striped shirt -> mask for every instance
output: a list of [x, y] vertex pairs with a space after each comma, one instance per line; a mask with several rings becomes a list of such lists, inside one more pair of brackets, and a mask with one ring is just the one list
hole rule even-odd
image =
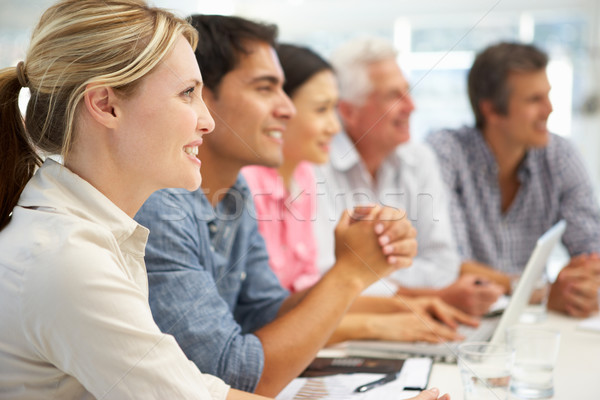
[[487, 264], [509, 274], [521, 273], [539, 237], [557, 221], [564, 218], [568, 223], [562, 240], [571, 257], [583, 253], [600, 252], [600, 212], [589, 177], [579, 155], [568, 140], [552, 134], [547, 147], [528, 150], [518, 169], [519, 189], [509, 209], [502, 213], [501, 206], [501, 194], [498, 182], [498, 166], [480, 131], [473, 128], [464, 127], [458, 130], [448, 130], [431, 134], [427, 139], [438, 155], [443, 177], [450, 190], [450, 212], [457, 243], [463, 260], [473, 260]]

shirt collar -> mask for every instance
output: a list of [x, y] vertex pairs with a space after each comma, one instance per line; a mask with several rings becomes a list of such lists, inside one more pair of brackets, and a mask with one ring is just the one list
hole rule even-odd
[[241, 173], [239, 173], [233, 186], [228, 189], [226, 194], [221, 201], [220, 200], [215, 209], [211, 203], [203, 192], [201, 188], [197, 189], [201, 195], [199, 197], [201, 204], [197, 212], [202, 221], [213, 222], [217, 217], [217, 215], [231, 215], [239, 212], [241, 207], [243, 206], [250, 195], [250, 191], [245, 179]]
[[[476, 144], [477, 152], [477, 165], [485, 165], [488, 171], [496, 176], [498, 172], [498, 167], [497, 162], [482, 133], [479, 129], [475, 130], [474, 140]], [[536, 164], [534, 155], [535, 149], [527, 151], [524, 158], [519, 165], [517, 171], [517, 176], [520, 182], [524, 182], [535, 172]]]
[[497, 175], [498, 171], [498, 166], [495, 157], [484, 138], [483, 133], [478, 129], [474, 130], [473, 140], [475, 144], [475, 149], [477, 150], [475, 156], [475, 165], [484, 165], [487, 171], [492, 174]]
[[538, 164], [535, 160], [536, 149], [531, 149], [526, 152], [524, 159], [521, 162], [518, 168], [517, 174], [519, 181], [524, 182], [528, 180], [532, 175], [536, 173]]
[[421, 160], [419, 159], [418, 152], [413, 151], [413, 146], [411, 146], [410, 142], [406, 142], [397, 146], [396, 150], [387, 158], [394, 166], [399, 167], [400, 165], [404, 165], [410, 167], [420, 167]]
[[[333, 138], [331, 146], [330, 161], [332, 166], [337, 170], [346, 171], [362, 162], [360, 155], [351, 140], [345, 132], [341, 132]], [[411, 166], [418, 166], [420, 161], [415, 153], [411, 149], [409, 142], [396, 147], [395, 151], [392, 151], [384, 161], [383, 164], [388, 163], [395, 167], [399, 167], [402, 165]]]
[[252, 166], [260, 177], [260, 187], [262, 192], [261, 195], [267, 194], [271, 197], [277, 200], [284, 200], [289, 196], [286, 189], [281, 176], [276, 168], [261, 166]]
[[76, 216], [107, 228], [115, 237], [120, 246], [128, 239], [133, 236], [143, 241], [143, 246], [136, 251], [143, 253], [148, 234], [148, 230], [136, 222], [92, 185], [62, 165], [48, 157], [25, 187], [18, 202], [18, 206], [32, 208], [46, 208], [57, 212]]

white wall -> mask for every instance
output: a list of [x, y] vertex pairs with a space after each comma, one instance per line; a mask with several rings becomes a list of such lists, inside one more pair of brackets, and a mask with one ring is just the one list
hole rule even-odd
[[[547, 49], [555, 60], [573, 62], [574, 73], [569, 79], [573, 82], [570, 130], [557, 123], [561, 131], [569, 135], [583, 154], [597, 187], [600, 187], [600, 105], [600, 0], [368, 0], [150, 0], [153, 4], [171, 9], [183, 16], [193, 13], [232, 13], [246, 17], [279, 24], [281, 40], [308, 44], [327, 57], [333, 48], [349, 37], [360, 34], [376, 34], [395, 39], [401, 52], [400, 62], [410, 75], [418, 76], [419, 82], [413, 82], [417, 110], [413, 119], [414, 136], [420, 138], [440, 124], [453, 125], [471, 121], [464, 85], [460, 80], [460, 73], [452, 73], [452, 65], [467, 64], [475, 49], [498, 40], [512, 37], [527, 39], [533, 35], [531, 20], [538, 22], [572, 21], [570, 35], [580, 35], [573, 41], [569, 36], [569, 29], [546, 42], [552, 47]], [[47, 0], [0, 0], [0, 67], [14, 65], [23, 58], [30, 31], [44, 9], [54, 1]], [[429, 31], [425, 45], [433, 48], [439, 42], [435, 52], [420, 51], [414, 36], [406, 36], [406, 26], [413, 35]], [[553, 86], [560, 87], [565, 81], [559, 76]], [[444, 99], [451, 93], [455, 93], [454, 101], [449, 102]], [[430, 62], [430, 69], [423, 70], [423, 62]], [[447, 32], [458, 36], [449, 39]]]

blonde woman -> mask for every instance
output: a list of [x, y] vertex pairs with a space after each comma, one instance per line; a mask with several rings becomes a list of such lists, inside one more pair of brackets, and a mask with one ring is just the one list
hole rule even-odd
[[[218, 378], [203, 374], [185, 356], [173, 338], [161, 333], [152, 318], [147, 298], [147, 279], [143, 256], [148, 231], [131, 219], [145, 200], [158, 188], [177, 187], [193, 190], [201, 184], [200, 162], [195, 155], [204, 135], [212, 130], [215, 125], [201, 98], [202, 77], [193, 52], [197, 42], [197, 33], [190, 25], [168, 13], [134, 0], [64, 0], [46, 11], [34, 31], [25, 62], [0, 71], [0, 146], [3, 150], [0, 177], [0, 399], [52, 398], [57, 399], [213, 399], [256, 398], [260, 397], [232, 390]], [[20, 114], [17, 96], [23, 86], [32, 91], [24, 122]], [[41, 154], [61, 154], [64, 164], [39, 158]]]

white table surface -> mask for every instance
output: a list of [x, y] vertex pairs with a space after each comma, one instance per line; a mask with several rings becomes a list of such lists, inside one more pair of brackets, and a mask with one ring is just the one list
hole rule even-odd
[[[556, 329], [561, 332], [561, 341], [557, 364], [554, 377], [555, 393], [553, 400], [600, 400], [600, 332], [592, 332], [578, 329], [577, 325], [581, 320], [550, 312], [546, 321], [536, 324], [536, 326]], [[433, 367], [430, 378], [429, 387], [438, 387], [442, 393], [450, 393], [452, 400], [463, 400], [463, 389], [457, 365], [436, 363]]]

